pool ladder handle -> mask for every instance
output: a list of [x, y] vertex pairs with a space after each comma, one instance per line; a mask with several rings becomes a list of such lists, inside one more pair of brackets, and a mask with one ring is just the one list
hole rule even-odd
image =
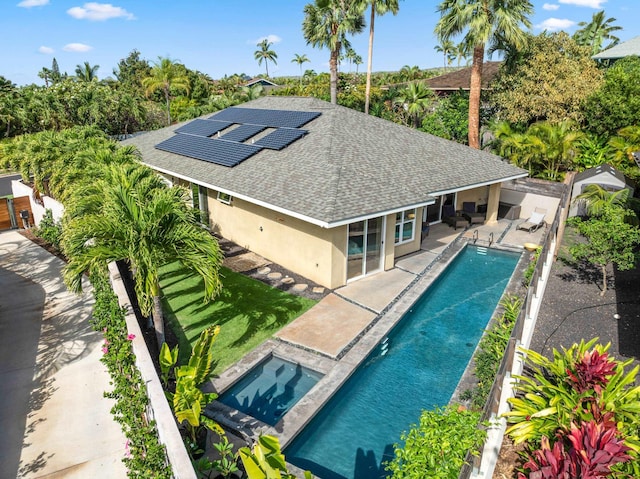
[[[473, 238], [473, 245], [474, 243], [475, 245], [479, 238], [479, 234], [477, 229], [473, 231], [473, 235], [472, 240]], [[494, 237], [493, 232], [490, 232], [488, 242], [489, 242], [489, 246], [491, 246], [494, 240]]]

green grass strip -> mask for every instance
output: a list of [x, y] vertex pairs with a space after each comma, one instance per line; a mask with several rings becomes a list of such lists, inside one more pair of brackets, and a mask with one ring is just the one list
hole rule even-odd
[[204, 286], [201, 278], [186, 271], [176, 262], [161, 268], [161, 283], [163, 298], [163, 306], [167, 322], [178, 338], [180, 350], [179, 363], [186, 362], [201, 331], [211, 325], [220, 325], [221, 329], [214, 348], [214, 362], [212, 370], [214, 374], [218, 374], [294, 319], [310, 309], [317, 301], [289, 294], [251, 278], [225, 268], [221, 269], [223, 291], [210, 303], [203, 303]]

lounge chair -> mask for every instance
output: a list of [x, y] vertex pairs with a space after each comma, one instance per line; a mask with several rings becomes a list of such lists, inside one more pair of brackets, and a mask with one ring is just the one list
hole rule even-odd
[[463, 209], [460, 211], [458, 213], [468, 220], [470, 224], [483, 224], [485, 220], [485, 214], [476, 212], [476, 206], [475, 202], [463, 202]]
[[539, 208], [535, 208], [534, 212], [531, 215], [527, 220], [519, 224], [516, 228], [518, 230], [524, 230], [530, 233], [535, 231], [545, 224], [544, 220], [546, 213], [546, 209]]
[[442, 210], [442, 221], [454, 228], [454, 231], [458, 227], [466, 228], [469, 224], [468, 220], [462, 216], [457, 215], [453, 205], [443, 205]]

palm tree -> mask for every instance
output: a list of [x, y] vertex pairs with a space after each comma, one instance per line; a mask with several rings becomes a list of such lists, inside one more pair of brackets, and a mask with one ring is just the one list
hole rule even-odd
[[353, 63], [356, 67], [356, 77], [358, 76], [359, 70], [359, 64], [360, 66], [363, 62], [363, 60], [361, 56], [357, 54], [353, 56]]
[[405, 88], [399, 92], [399, 96], [394, 99], [394, 104], [398, 106], [406, 112], [412, 120], [414, 128], [420, 128], [422, 117], [430, 105], [433, 97], [433, 92], [422, 83], [420, 82], [415, 83], [411, 83]]
[[170, 111], [171, 95], [172, 88], [183, 90], [189, 92], [190, 88], [190, 82], [184, 68], [167, 57], [159, 57], [158, 60], [151, 69], [151, 76], [145, 78], [141, 81], [147, 96], [160, 89], [164, 94], [166, 103], [167, 115], [167, 125], [171, 125], [171, 115]]
[[405, 65], [400, 69], [399, 73], [403, 81], [411, 81], [420, 78], [421, 74], [421, 70], [420, 70], [419, 66], [415, 65], [413, 66]]
[[89, 62], [85, 61], [83, 65], [77, 65], [75, 70], [76, 76], [76, 81], [86, 82], [97, 81], [97, 72], [100, 66], [98, 65], [91, 66]]
[[629, 205], [629, 189], [625, 188], [615, 191], [608, 191], [598, 184], [590, 184], [585, 187], [583, 192], [575, 198], [574, 202], [584, 204], [587, 215], [592, 216], [598, 216], [602, 215], [608, 206], [617, 206], [625, 208]]
[[537, 172], [536, 176], [555, 181], [559, 179], [561, 171], [565, 171], [572, 167], [573, 161], [578, 153], [579, 141], [584, 137], [583, 133], [576, 129], [570, 120], [556, 123], [544, 121], [535, 123], [528, 128], [526, 134], [529, 141], [529, 146], [542, 170]]
[[260, 49], [254, 52], [254, 56], [260, 66], [264, 60], [266, 71], [266, 76], [269, 77], [268, 66], [268, 62], [270, 61], [277, 65], [276, 58], [277, 60], [277, 55], [275, 51], [269, 49], [271, 48], [272, 42], [269, 42], [266, 38], [257, 44]]
[[521, 27], [529, 28], [531, 23], [528, 17], [533, 13], [533, 7], [529, 0], [443, 0], [437, 8], [441, 17], [435, 28], [435, 32], [441, 43], [464, 33], [463, 42], [467, 45], [473, 45], [473, 56], [470, 87], [469, 110], [469, 147], [480, 148], [479, 134], [480, 124], [480, 101], [482, 70], [485, 47], [500, 42], [505, 42], [519, 47], [524, 45], [526, 37]]
[[290, 61], [298, 64], [300, 69], [300, 83], [302, 86], [302, 78], [303, 76], [302, 71], [302, 67], [303, 63], [310, 62], [309, 58], [305, 54], [299, 55], [301, 54], [294, 54], [294, 58]]
[[457, 61], [457, 66], [460, 67], [461, 61], [462, 60], [467, 58], [468, 56], [469, 51], [468, 46], [463, 42], [461, 42], [454, 46], [453, 54]]
[[640, 126], [633, 125], [618, 130], [618, 135], [609, 139], [608, 145], [613, 149], [614, 166], [623, 167], [635, 164], [635, 160], [634, 153], [640, 151]]
[[443, 68], [446, 68], [447, 64], [451, 64], [453, 54], [456, 53], [456, 47], [452, 40], [444, 40], [441, 45], [437, 45], [433, 48], [438, 52], [443, 53]]
[[152, 315], [159, 346], [164, 340], [164, 330], [159, 281], [159, 271], [162, 266], [175, 261], [204, 278], [205, 298], [212, 299], [220, 289], [221, 285], [218, 272], [222, 258], [217, 242], [208, 232], [200, 227], [193, 209], [189, 205], [190, 197], [188, 191], [181, 187], [166, 187], [160, 178], [151, 170], [136, 164], [112, 165], [104, 168], [100, 177], [83, 189], [79, 189], [66, 210], [62, 246], [70, 261], [64, 269], [64, 280], [73, 291], [81, 291], [84, 271], [102, 267], [113, 261], [127, 261], [133, 274], [137, 296], [143, 314]]
[[365, 5], [370, 4], [371, 6], [369, 35], [368, 54], [367, 72], [365, 92], [365, 107], [364, 111], [367, 115], [369, 112], [371, 83], [372, 65], [374, 30], [375, 16], [378, 15], [382, 16], [390, 12], [394, 15], [396, 15], [399, 9], [398, 0], [363, 0]]
[[[605, 49], [609, 48], [619, 42], [619, 38], [613, 35], [612, 32], [622, 30], [621, 26], [611, 25], [617, 19], [612, 17], [604, 19], [605, 12], [603, 10], [593, 14], [591, 22], [579, 22], [577, 26], [582, 27], [574, 33], [573, 38], [579, 45], [590, 47], [594, 55]], [[602, 46], [605, 40], [610, 40], [610, 43], [605, 47]]]
[[308, 44], [320, 48], [328, 48], [330, 52], [329, 66], [330, 72], [330, 99], [332, 104], [337, 104], [338, 58], [342, 50], [350, 47], [346, 35], [360, 33], [364, 27], [363, 7], [361, 3], [348, 0], [315, 0], [315, 3], [305, 5], [304, 10], [305, 17], [303, 21], [303, 35]]

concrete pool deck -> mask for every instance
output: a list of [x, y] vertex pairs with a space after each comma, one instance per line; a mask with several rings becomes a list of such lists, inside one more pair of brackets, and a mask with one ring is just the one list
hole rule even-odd
[[522, 252], [524, 243], [539, 243], [545, 228], [533, 233], [515, 230], [520, 221], [500, 220], [496, 223], [456, 231], [444, 224], [432, 225], [429, 236], [423, 240], [420, 251], [398, 259], [393, 269], [366, 277], [335, 290], [321, 300], [318, 304], [277, 333], [274, 339], [266, 342], [226, 371], [211, 384], [214, 391], [222, 392], [262, 359], [272, 354], [294, 361], [323, 373], [325, 377], [291, 409], [276, 426], [272, 427], [215, 402], [208, 407], [209, 414], [227, 428], [247, 440], [254, 439], [260, 434], [276, 434], [284, 448], [313, 417], [347, 379], [463, 248], [468, 243], [473, 241], [474, 231], [478, 230], [476, 243], [480, 246], [489, 246], [490, 233], [494, 240], [492, 246]]

